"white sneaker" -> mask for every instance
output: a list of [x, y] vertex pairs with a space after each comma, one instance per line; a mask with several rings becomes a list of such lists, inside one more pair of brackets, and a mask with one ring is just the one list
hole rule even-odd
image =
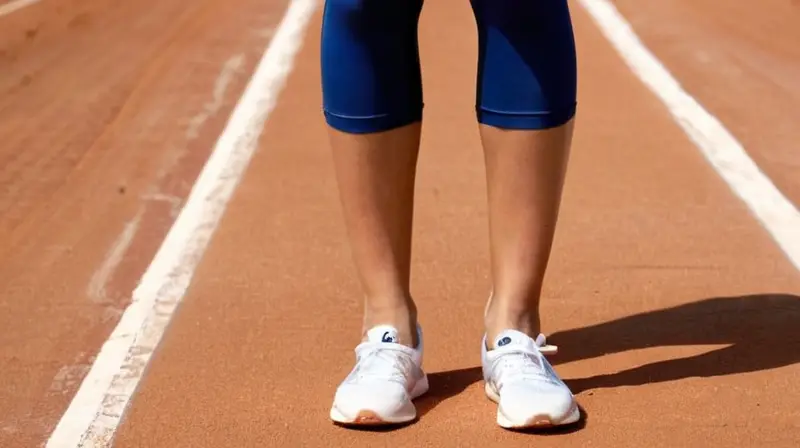
[[417, 327], [419, 345], [414, 349], [397, 343], [399, 333], [392, 326], [381, 325], [367, 331], [367, 341], [360, 344], [355, 348], [356, 360], [355, 367], [337, 389], [330, 415], [333, 421], [344, 424], [357, 425], [370, 425], [395, 424], [409, 422], [416, 418], [416, 408], [411, 401], [428, 391], [429, 386], [427, 377], [421, 368], [423, 357], [423, 343], [421, 327]]
[[500, 333], [495, 341], [495, 349], [488, 351], [486, 336], [484, 336], [482, 347], [482, 363], [486, 395], [498, 405], [497, 422], [501, 427], [518, 429], [547, 427], [575, 423], [580, 419], [580, 413], [577, 403], [568, 387], [557, 375], [544, 355], [556, 352], [556, 347], [546, 345], [544, 335], [539, 335], [536, 340], [521, 332], [514, 330], [507, 330]]

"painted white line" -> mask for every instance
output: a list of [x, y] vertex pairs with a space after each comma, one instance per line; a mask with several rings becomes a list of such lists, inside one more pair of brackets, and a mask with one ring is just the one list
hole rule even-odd
[[275, 105], [279, 94], [292, 67], [294, 57], [301, 46], [307, 25], [317, 6], [316, 0], [292, 0], [285, 15], [193, 188], [185, 205], [133, 294], [131, 303], [101, 350], [73, 400], [46, 444], [50, 448], [109, 447], [119, 422], [170, 319], [189, 286], [194, 272], [223, 214], [227, 204], [255, 150], [265, 121]]
[[794, 266], [800, 271], [800, 212], [775, 186], [748, 155], [744, 148], [716, 117], [707, 111], [690, 95], [680, 85], [664, 66], [644, 45], [618, 10], [607, 0], [577, 0], [589, 13], [602, 32], [622, 56], [626, 63], [647, 87], [665, 104], [676, 121], [732, 190], [746, 205], [769, 233]]
[[16, 11], [33, 4], [38, 2], [40, 0], [16, 0], [1, 6], [0, 7], [0, 17], [10, 14]]
[[126, 224], [123, 230], [112, 245], [99, 269], [94, 274], [91, 279], [87, 288], [87, 293], [91, 301], [95, 303], [103, 303], [107, 300], [106, 291], [106, 286], [109, 280], [122, 260], [138, 230], [144, 209], [140, 209], [133, 219]]
[[190, 120], [186, 135], [187, 140], [193, 140], [197, 138], [203, 125], [220, 110], [226, 97], [226, 93], [236, 74], [240, 72], [244, 66], [245, 58], [244, 54], [238, 54], [228, 59], [223, 66], [222, 70], [215, 81], [212, 99], [204, 105], [203, 110], [196, 115]]
[[[138, 229], [141, 219], [145, 212], [146, 206], [143, 205], [132, 220], [125, 226], [122, 232], [112, 246], [102, 264], [90, 280], [87, 291], [90, 300], [96, 303], [103, 303], [108, 299], [106, 295], [106, 285], [125, 255]], [[201, 111], [190, 120], [186, 135], [186, 140], [190, 141], [197, 138], [203, 125], [220, 110], [234, 76], [243, 69], [245, 58], [244, 54], [238, 54], [228, 59], [224, 64], [214, 84], [211, 100], [204, 105]], [[162, 200], [172, 205], [170, 218], [176, 218], [180, 212], [181, 199], [161, 194], [150, 194], [142, 198], [146, 200]], [[174, 156], [161, 168], [157, 175], [154, 183], [158, 185], [177, 161], [177, 156]]]

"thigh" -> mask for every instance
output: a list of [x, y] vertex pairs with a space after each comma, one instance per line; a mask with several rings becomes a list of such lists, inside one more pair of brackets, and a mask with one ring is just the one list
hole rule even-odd
[[577, 81], [576, 52], [572, 24], [567, 0], [472, 0], [479, 36], [479, 56], [477, 98], [478, 114], [482, 122], [508, 128], [538, 129], [558, 126], [570, 120], [575, 112]]
[[421, 116], [422, 102], [422, 91], [417, 38], [418, 21], [423, 0], [327, 0], [324, 8], [321, 48], [321, 60], [324, 109], [330, 123], [338, 127], [361, 127], [360, 123], [364, 125], [364, 132], [383, 130], [405, 124]]

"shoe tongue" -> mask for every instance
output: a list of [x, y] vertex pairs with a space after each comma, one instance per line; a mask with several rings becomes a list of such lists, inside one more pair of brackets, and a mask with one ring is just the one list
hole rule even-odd
[[373, 342], [394, 343], [398, 343], [398, 331], [394, 327], [387, 325], [382, 325], [371, 328], [367, 333], [367, 337], [368, 341]]
[[535, 350], [537, 347], [536, 342], [526, 334], [516, 330], [505, 330], [498, 335], [495, 340], [494, 345], [497, 348], [513, 346], [520, 346], [523, 348], [530, 350]]

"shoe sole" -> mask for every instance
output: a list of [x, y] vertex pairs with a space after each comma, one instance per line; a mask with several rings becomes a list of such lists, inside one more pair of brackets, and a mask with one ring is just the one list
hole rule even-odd
[[[410, 403], [411, 412], [399, 415], [386, 416], [374, 410], [366, 409], [359, 410], [354, 416], [347, 416], [338, 409], [334, 403], [330, 411], [330, 417], [334, 422], [345, 426], [356, 427], [369, 427], [393, 425], [408, 423], [417, 419], [416, 409], [412, 403]], [[412, 391], [410, 399], [414, 400], [425, 394], [429, 388], [429, 383], [426, 374], [416, 384]]]
[[498, 405], [497, 420], [497, 424], [502, 427], [508, 429], [544, 429], [576, 423], [580, 420], [580, 409], [574, 400], [572, 406], [565, 416], [553, 416], [552, 414], [544, 413], [535, 414], [524, 419], [509, 419], [502, 411], [499, 407], [500, 400], [500, 396], [489, 383], [485, 383], [485, 392], [487, 397]]
[[344, 415], [335, 407], [333, 407], [330, 412], [330, 418], [336, 423], [346, 426], [356, 426], [360, 427], [392, 425], [405, 423], [411, 421], [413, 421], [416, 416], [415, 414], [409, 417], [403, 417], [391, 419], [387, 419], [378, 414], [377, 412], [369, 410], [362, 410], [357, 413], [355, 417], [349, 418]]

